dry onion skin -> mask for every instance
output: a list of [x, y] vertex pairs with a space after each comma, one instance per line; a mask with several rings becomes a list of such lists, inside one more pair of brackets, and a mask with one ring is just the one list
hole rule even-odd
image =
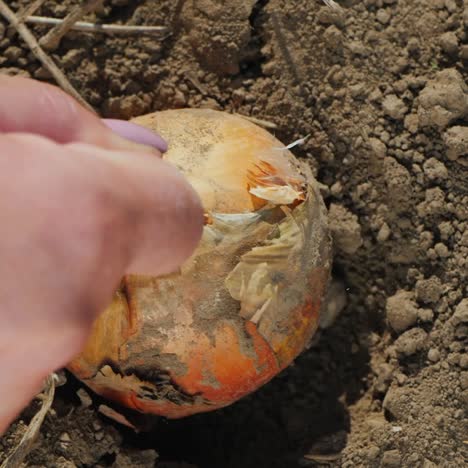
[[97, 393], [133, 409], [172, 418], [178, 418], [223, 407], [254, 391], [291, 363], [308, 344], [318, 325], [320, 307], [328, 283], [331, 261], [331, 252], [326, 210], [316, 182], [308, 170], [271, 134], [243, 118], [212, 110], [183, 109], [160, 112], [136, 118], [135, 122], [157, 132], [169, 142], [169, 151], [163, 156], [181, 170], [200, 195], [206, 212], [206, 223], [200, 245], [178, 273], [162, 277], [131, 275], [125, 277], [111, 304], [94, 323], [91, 336], [83, 352], [69, 366], [69, 370]]

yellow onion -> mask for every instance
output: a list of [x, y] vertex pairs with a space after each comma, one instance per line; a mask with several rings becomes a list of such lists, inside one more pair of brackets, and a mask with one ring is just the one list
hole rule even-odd
[[160, 112], [136, 118], [135, 122], [157, 132], [169, 142], [169, 149], [163, 157], [180, 169], [201, 197], [206, 215], [206, 222], [200, 246], [178, 273], [162, 277], [131, 275], [124, 277], [112, 303], [96, 321], [86, 348], [69, 366], [70, 371], [97, 393], [139, 411], [177, 418], [226, 406], [257, 389], [290, 364], [308, 344], [318, 325], [320, 307], [329, 278], [331, 259], [327, 214], [316, 182], [305, 164], [299, 162], [283, 144], [265, 130], [242, 118], [218, 111], [186, 109]]

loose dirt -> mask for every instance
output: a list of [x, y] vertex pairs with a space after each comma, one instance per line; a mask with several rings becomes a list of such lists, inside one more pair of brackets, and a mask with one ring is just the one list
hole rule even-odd
[[[468, 259], [468, 95], [466, 66], [468, 59], [468, 0], [341, 0], [342, 13], [326, 7], [318, 0], [111, 0], [90, 20], [167, 26], [172, 34], [161, 38], [107, 38], [97, 35], [69, 34], [53, 57], [82, 95], [105, 116], [128, 118], [158, 109], [185, 107], [206, 107], [236, 112], [276, 123], [275, 134], [286, 143], [310, 135], [305, 144], [295, 148], [295, 154], [308, 160], [323, 188], [335, 240], [335, 277], [342, 279], [347, 291], [347, 306], [338, 318], [289, 369], [255, 394], [224, 410], [177, 421], [154, 420], [150, 431], [137, 434], [103, 416], [96, 408], [103, 403], [68, 375], [68, 383], [58, 389], [54, 406], [28, 459], [29, 466], [67, 468], [86, 466], [185, 468], [224, 467], [228, 468], [329, 466], [336, 467], [454, 467], [466, 464], [468, 388]], [[13, 32], [0, 21], [0, 71], [50, 81], [50, 77]], [[0, 442], [0, 462], [16, 443], [39, 404], [34, 401]], [[73, 1], [46, 1], [41, 15], [64, 17]], [[12, 9], [27, 3], [10, 1]], [[39, 36], [45, 29], [34, 28]]]

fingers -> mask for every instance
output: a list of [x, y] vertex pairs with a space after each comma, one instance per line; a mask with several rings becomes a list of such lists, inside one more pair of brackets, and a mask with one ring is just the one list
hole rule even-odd
[[[104, 240], [111, 248], [128, 249], [133, 257], [127, 261], [126, 272], [159, 275], [174, 271], [191, 253], [200, 239], [203, 223], [203, 211], [197, 194], [175, 167], [160, 159], [148, 158], [146, 154], [132, 154], [116, 151], [102, 150], [90, 145], [77, 143], [61, 146], [35, 136], [11, 134], [0, 139], [0, 154], [7, 156], [0, 159], [0, 174], [8, 174], [2, 184], [3, 192], [10, 190], [11, 202], [18, 214], [18, 205], [22, 204], [25, 225], [39, 216], [42, 223], [44, 213], [53, 213], [54, 218], [49, 220], [63, 237], [61, 241], [67, 245], [71, 240], [65, 236], [76, 236], [76, 232], [83, 231], [85, 222], [95, 224], [99, 235], [106, 236]], [[109, 252], [108, 257], [120, 252]]]
[[[180, 173], [170, 164], [160, 159], [106, 150], [83, 144], [58, 145], [37, 136], [12, 134], [0, 138], [0, 223], [3, 237], [10, 241], [3, 244], [6, 256], [19, 251], [25, 253], [30, 246], [37, 249], [24, 258], [30, 282], [36, 276], [46, 279], [41, 262], [56, 261], [44, 271], [57, 274], [56, 287], [76, 289], [86, 279], [86, 287], [110, 295], [124, 273], [132, 273], [160, 275], [172, 272], [192, 253], [200, 239], [203, 227], [203, 211], [197, 194]], [[9, 274], [24, 275], [21, 261], [10, 264]], [[93, 309], [95, 300], [81, 307]], [[29, 240], [32, 235], [33, 241], [39, 238], [42, 245], [36, 245]], [[48, 290], [44, 286], [41, 296]], [[48, 295], [44, 300], [53, 300]]]
[[51, 372], [67, 364], [82, 348], [95, 318], [109, 303], [124, 273], [144, 273], [159, 275], [173, 271], [190, 255], [200, 239], [203, 223], [203, 212], [198, 196], [177, 170], [162, 159], [101, 149], [85, 144], [60, 145], [42, 137], [28, 134], [10, 134], [0, 136], [0, 225], [3, 229], [0, 247], [0, 390], [0, 433], [34, 394], [40, 381]]
[[119, 231], [125, 235], [125, 242], [132, 247], [131, 257], [126, 267], [125, 273], [161, 275], [173, 272], [182, 264], [198, 245], [203, 229], [203, 209], [198, 195], [176, 168], [165, 160], [148, 158], [143, 155], [130, 156], [126, 153], [102, 150], [97, 152], [94, 147], [82, 144], [72, 144], [67, 146], [83, 164], [94, 166], [99, 162], [104, 165], [109, 172], [108, 180], [112, 184], [113, 202], [117, 203], [123, 218], [128, 218], [125, 226]]
[[[56, 87], [36, 81], [19, 77], [12, 77], [0, 75], [0, 132], [21, 132], [37, 134], [43, 136], [59, 143], [81, 142], [109, 149], [127, 151], [138, 151], [160, 153], [159, 147], [164, 145], [160, 138], [156, 137], [152, 139], [146, 135], [142, 142], [139, 136], [125, 128], [125, 124], [114, 125], [110, 128], [95, 115], [81, 106], [71, 97]], [[118, 130], [116, 134], [112, 129]]]

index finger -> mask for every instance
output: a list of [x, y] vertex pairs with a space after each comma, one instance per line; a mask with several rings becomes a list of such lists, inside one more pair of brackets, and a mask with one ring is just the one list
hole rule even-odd
[[42, 136], [61, 144], [72, 143], [76, 142], [90, 144], [106, 149], [129, 151], [143, 151], [148, 152], [151, 147], [159, 154], [158, 144], [152, 145], [149, 138], [139, 144], [122, 137], [115, 133], [96, 115], [84, 108], [73, 98], [55, 86], [25, 78], [0, 75], [0, 133], [28, 133]]

